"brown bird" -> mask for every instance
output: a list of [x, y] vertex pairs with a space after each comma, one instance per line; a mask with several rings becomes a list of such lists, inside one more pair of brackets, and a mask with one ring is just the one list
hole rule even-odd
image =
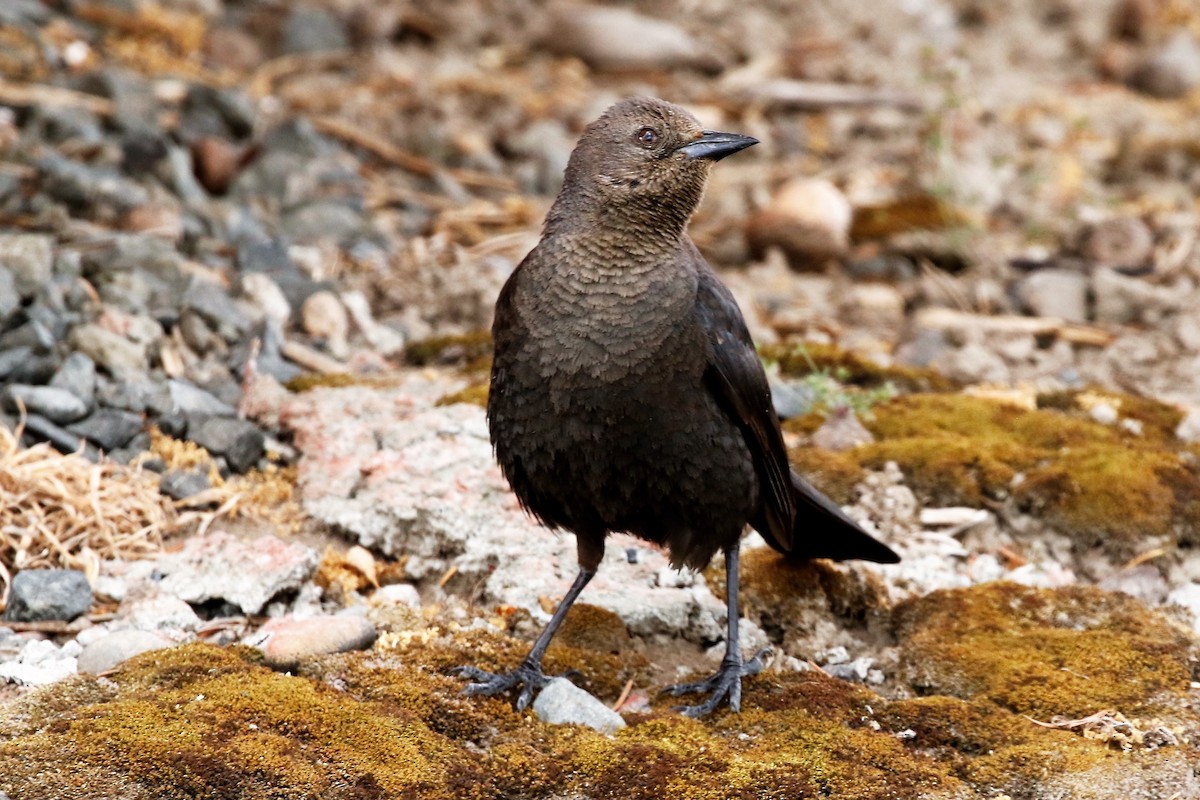
[[550, 528], [568, 530], [576, 535], [580, 572], [526, 659], [511, 672], [498, 674], [465, 665], [456, 672], [470, 680], [466, 693], [492, 695], [520, 687], [516, 706], [522, 710], [547, 680], [540, 663], [552, 636], [600, 564], [608, 532], [628, 532], [667, 548], [672, 566], [702, 569], [719, 549], [724, 552], [728, 584], [727, 652], [717, 673], [706, 680], [667, 688], [672, 694], [708, 693], [701, 704], [680, 709], [692, 717], [709, 713], [725, 698], [738, 711], [742, 677], [759, 672], [766, 650], [745, 661], [738, 646], [738, 558], [740, 537], [748, 523], [773, 547], [792, 558], [861, 559], [892, 564], [900, 559], [791, 470], [766, 377], [738, 305], [686, 234], [686, 224], [698, 204], [712, 163], [757, 143], [752, 137], [704, 130], [684, 108], [653, 98], [633, 98], [617, 103], [587, 127], [569, 160], [563, 187], [548, 214], [540, 242], [515, 270], [498, 296], [493, 326], [494, 354], [488, 410], [491, 438], [499, 464], [524, 508]]

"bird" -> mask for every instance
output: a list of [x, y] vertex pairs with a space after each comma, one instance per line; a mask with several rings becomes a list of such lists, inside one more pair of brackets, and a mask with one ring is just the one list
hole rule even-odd
[[517, 692], [516, 707], [522, 710], [549, 681], [542, 668], [543, 655], [570, 608], [600, 567], [608, 533], [626, 532], [664, 547], [674, 568], [703, 569], [720, 550], [724, 555], [728, 592], [726, 651], [718, 670], [705, 680], [666, 687], [671, 695], [702, 694], [702, 702], [678, 707], [687, 716], [702, 717], [726, 702], [734, 712], [740, 710], [742, 678], [759, 673], [770, 648], [744, 659], [738, 643], [739, 545], [747, 524], [787, 558], [857, 559], [894, 564], [900, 558], [791, 469], [765, 372], [738, 304], [687, 234], [687, 223], [700, 202], [712, 164], [759, 142], [750, 136], [706, 130], [686, 109], [655, 97], [631, 97], [614, 104], [584, 130], [566, 165], [563, 185], [546, 216], [540, 241], [509, 276], [496, 301], [487, 417], [495, 458], [522, 507], [546, 527], [575, 534], [579, 572], [525, 659], [509, 672], [490, 672], [468, 664], [455, 669], [470, 696]]

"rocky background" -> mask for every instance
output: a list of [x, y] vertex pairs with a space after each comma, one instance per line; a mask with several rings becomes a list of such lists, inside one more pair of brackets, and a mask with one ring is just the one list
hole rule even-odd
[[[490, 0], [4, 0], [0, 19], [0, 798], [461, 798], [1200, 798], [1200, 283], [1200, 8], [1188, 0], [917, 0], [901, 3], [642, 1], [605, 6]], [[796, 467], [904, 555], [899, 566], [782, 563], [751, 533], [743, 565], [744, 649], [773, 645], [772, 667], [746, 685], [743, 713], [694, 722], [675, 714], [657, 688], [715, 665], [724, 646], [721, 570], [676, 574], [654, 548], [619, 535], [547, 661], [585, 691], [557, 682], [523, 715], [505, 699], [462, 698], [450, 666], [513, 666], [574, 575], [574, 545], [524, 518], [491, 460], [484, 415], [491, 306], [503, 281], [533, 243], [579, 130], [613, 101], [640, 92], [688, 105], [708, 127], [750, 133], [763, 143], [717, 167], [691, 234], [737, 294], [766, 361]]]

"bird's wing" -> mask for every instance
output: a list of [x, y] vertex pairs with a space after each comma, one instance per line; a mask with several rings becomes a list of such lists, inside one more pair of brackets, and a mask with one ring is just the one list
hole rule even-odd
[[762, 483], [765, 530], [759, 530], [778, 549], [785, 552], [791, 551], [796, 510], [791, 471], [778, 419], [775, 413], [766, 376], [741, 312], [731, 293], [720, 281], [692, 244], [693, 260], [699, 266], [696, 311], [699, 322], [707, 331], [712, 348], [712, 358], [705, 375], [709, 389], [743, 433]]

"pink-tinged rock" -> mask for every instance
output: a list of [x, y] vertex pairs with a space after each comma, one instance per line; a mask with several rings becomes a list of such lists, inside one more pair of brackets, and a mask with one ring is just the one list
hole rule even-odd
[[368, 648], [375, 641], [377, 634], [373, 624], [364, 617], [353, 615], [337, 615], [300, 619], [284, 617], [271, 620], [247, 639], [246, 643], [257, 647], [263, 652], [266, 663], [275, 669], [289, 670], [306, 660], [317, 656]]
[[181, 552], [168, 554], [160, 559], [158, 569], [166, 576], [161, 583], [162, 590], [190, 603], [200, 603], [218, 598], [238, 606], [246, 613], [258, 613], [277, 593], [298, 588], [314, 573], [320, 557], [314, 549], [299, 544], [287, 542], [274, 536], [265, 536], [246, 542], [220, 530], [188, 539]]
[[[433, 406], [439, 395], [461, 388], [461, 383], [449, 385], [426, 373], [403, 376], [395, 388], [350, 387], [312, 390], [290, 398], [280, 415], [302, 457], [297, 469], [304, 506], [308, 514], [345, 532], [364, 547], [391, 557], [405, 557], [406, 578], [414, 581], [435, 580], [451, 572], [446, 591], [483, 589], [483, 602], [520, 606], [542, 621], [548, 618], [541, 601], [561, 598], [577, 572], [575, 537], [553, 534], [523, 513], [493, 459], [483, 410], [471, 405]], [[724, 605], [709, 589], [701, 576], [683, 575], [681, 580], [662, 580], [672, 574], [664, 554], [627, 535], [610, 536], [603, 565], [584, 595], [586, 602], [614, 611], [637, 636], [678, 636], [700, 644], [719, 640], [724, 632]]]

